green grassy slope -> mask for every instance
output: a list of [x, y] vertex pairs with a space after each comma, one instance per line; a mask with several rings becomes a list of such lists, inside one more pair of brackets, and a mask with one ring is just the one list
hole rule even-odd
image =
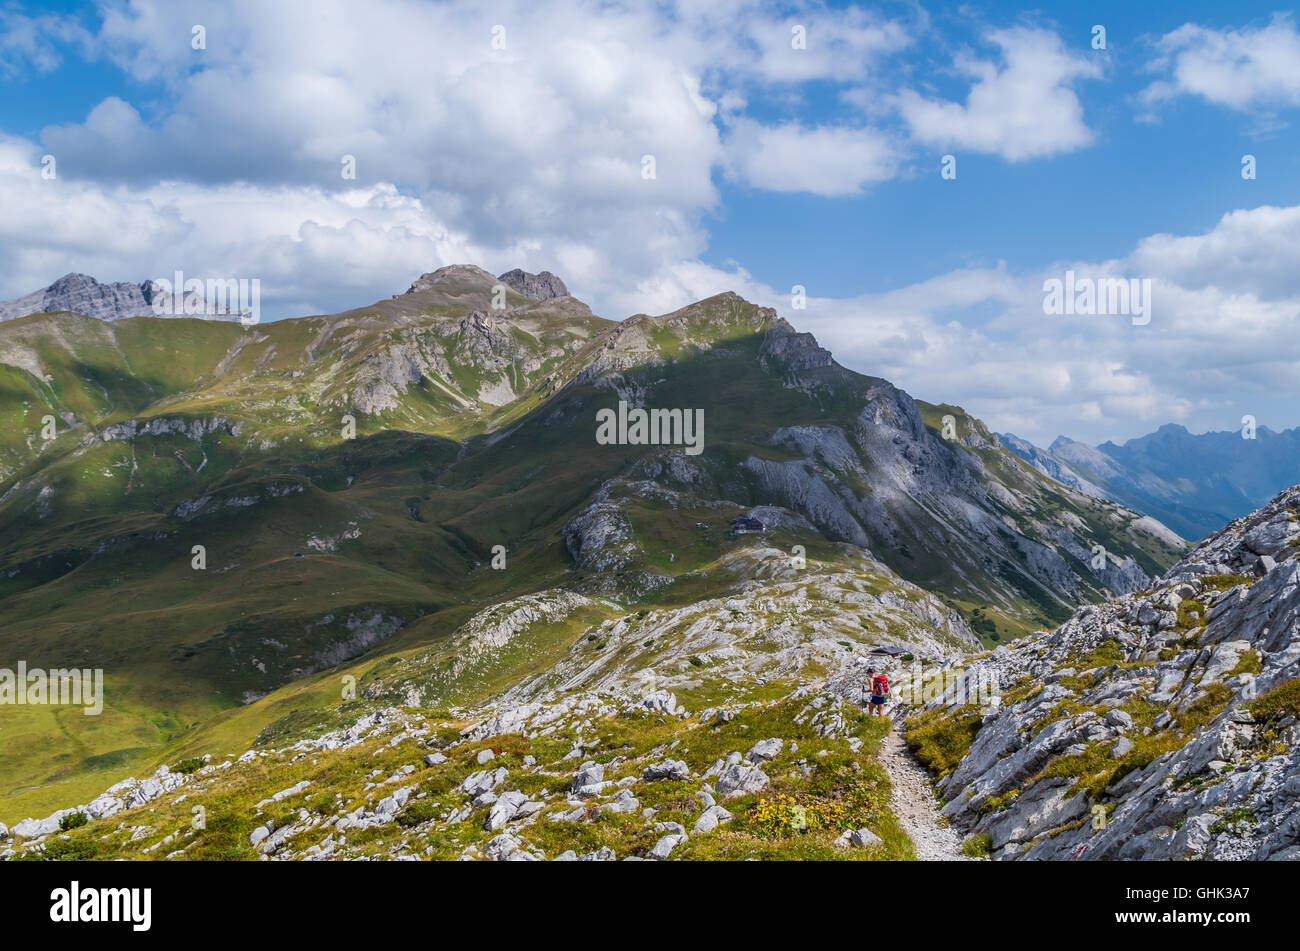
[[[0, 815], [33, 814], [176, 754], [239, 748], [270, 727], [326, 723], [338, 713], [339, 676], [374, 677], [379, 668], [447, 645], [452, 633], [480, 606], [555, 587], [605, 593], [643, 604], [686, 604], [727, 591], [738, 582], [726, 559], [741, 545], [725, 529], [742, 507], [767, 501], [739, 464], [750, 458], [789, 461], [798, 457], [769, 439], [782, 426], [853, 426], [866, 388], [881, 382], [832, 367], [806, 372], [801, 386], [763, 350], [776, 315], [727, 294], [664, 317], [605, 322], [571, 299], [532, 303], [511, 294], [507, 312], [493, 316], [489, 283], [472, 274], [351, 312], [253, 327], [195, 320], [140, 318], [108, 324], [64, 314], [0, 323], [0, 617], [0, 666], [102, 666], [108, 681], [107, 713], [99, 718], [47, 710], [0, 717], [0, 745], [40, 753], [0, 754]], [[657, 406], [706, 409], [706, 451], [693, 462], [704, 480], [692, 491], [651, 496], [626, 490], [665, 449], [595, 443], [595, 413], [618, 402], [621, 391], [597, 380], [607, 372]], [[607, 482], [630, 519], [637, 554], [619, 573], [663, 578], [651, 592], [620, 577], [595, 579], [576, 569], [561, 532]], [[881, 536], [871, 550], [898, 575], [949, 595], [964, 612], [988, 606], [1000, 581], [973, 563], [955, 571], [948, 551], [919, 535], [906, 553]], [[999, 450], [952, 448], [980, 454], [989, 474], [1033, 500], [1044, 521], [1069, 511], [1101, 535], [1107, 518]], [[480, 686], [501, 689], [570, 645], [584, 625], [564, 621], [512, 662], [482, 673]], [[1043, 595], [1032, 588], [990, 610], [1009, 637], [1037, 623]], [[767, 543], [832, 559], [836, 540], [809, 526], [774, 530]], [[1152, 567], [1174, 559], [1112, 528], [1108, 544]], [[859, 499], [871, 494], [870, 473], [864, 481], [845, 476], [841, 488]], [[480, 397], [505, 381], [515, 398], [499, 406]], [[39, 440], [41, 415], [59, 417], [57, 439]], [[506, 570], [489, 565], [497, 544], [509, 550]], [[343, 439], [343, 416], [356, 417], [356, 438]], [[206, 549], [206, 570], [191, 567], [196, 544]], [[479, 696], [451, 684], [448, 702]]]

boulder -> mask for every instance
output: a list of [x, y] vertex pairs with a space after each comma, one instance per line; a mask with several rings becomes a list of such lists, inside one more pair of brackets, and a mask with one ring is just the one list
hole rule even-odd
[[490, 832], [502, 828], [509, 822], [527, 817], [544, 807], [542, 803], [530, 801], [526, 795], [519, 791], [506, 791], [492, 805], [484, 824], [484, 830]]
[[719, 776], [715, 785], [717, 792], [727, 798], [760, 792], [769, 785], [770, 779], [758, 766], [737, 763], [725, 768]]
[[647, 781], [684, 781], [690, 779], [690, 770], [685, 762], [668, 759], [648, 766], [643, 771], [643, 779]]
[[854, 848], [864, 848], [883, 844], [882, 840], [867, 828], [844, 831], [833, 843], [835, 847], [843, 849]]
[[604, 771], [604, 766], [588, 760], [573, 777], [571, 788], [575, 793], [583, 794], [583, 790], [590, 787], [591, 791], [585, 795], [595, 795], [603, 785]]
[[774, 759], [783, 749], [783, 741], [778, 738], [770, 738], [756, 743], [747, 754], [747, 758], [753, 762], [761, 762]]
[[720, 805], [712, 805], [697, 819], [691, 834], [706, 834], [716, 829], [719, 824], [730, 821], [732, 817], [731, 813]]
[[647, 857], [658, 860], [664, 860], [668, 858], [672, 851], [687, 841], [688, 837], [684, 828], [679, 823], [658, 823], [653, 827], [653, 831], [665, 833], [656, 843], [649, 853]]

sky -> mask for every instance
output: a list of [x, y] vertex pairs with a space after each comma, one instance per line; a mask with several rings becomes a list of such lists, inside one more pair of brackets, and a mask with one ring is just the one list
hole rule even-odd
[[[454, 262], [555, 272], [602, 317], [664, 313], [727, 289], [775, 309], [852, 369], [891, 380], [919, 399], [961, 405], [991, 426], [1045, 445], [1060, 434], [1092, 443], [1136, 437], [1172, 421], [1195, 431], [1239, 429], [1244, 414], [1275, 430], [1300, 425], [1300, 133], [1300, 35], [1295, 17], [1273, 4], [1091, 2], [1045, 9], [1002, 3], [755, 3], [739, 0], [492, 2], [280, 0], [0, 3], [0, 300], [22, 296], [73, 270], [110, 282], [186, 276], [260, 279], [264, 319], [337, 312], [400, 293], [420, 274]], [[1046, 286], [1068, 280], [1125, 280], [1150, 290], [1146, 314], [1045, 313]]]

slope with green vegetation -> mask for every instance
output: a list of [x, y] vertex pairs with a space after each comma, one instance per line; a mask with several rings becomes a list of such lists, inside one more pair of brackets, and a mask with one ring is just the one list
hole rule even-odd
[[[342, 314], [255, 325], [137, 317], [108, 324], [60, 313], [0, 324], [0, 473], [0, 628], [8, 656], [42, 668], [103, 667], [108, 687], [104, 714], [98, 718], [56, 707], [28, 708], [0, 720], [7, 755], [0, 755], [0, 814], [9, 818], [67, 804], [182, 751], [188, 756], [247, 744], [277, 723], [315, 724], [342, 677], [412, 664], [432, 684], [439, 663], [457, 668], [438, 703], [480, 701], [477, 689], [510, 690], [623, 610], [683, 609], [724, 596], [750, 604], [744, 589], [788, 558], [859, 572], [866, 556], [876, 593], [910, 591], [909, 581], [948, 599], [926, 609], [955, 631], [977, 616], [987, 643], [1045, 624], [1074, 603], [1140, 584], [1177, 554], [1121, 508], [1071, 493], [999, 449], [980, 424], [955, 408], [920, 405], [885, 382], [851, 373], [771, 311], [726, 293], [665, 316], [605, 322], [569, 296], [534, 302], [507, 291], [501, 309], [496, 278], [474, 267], [449, 267], [419, 279], [407, 294]], [[553, 590], [587, 599], [586, 612], [557, 621], [544, 641], [489, 669], [457, 663], [457, 631], [479, 609]], [[668, 446], [599, 445], [594, 438], [596, 412], [619, 403], [704, 410], [704, 452], [696, 457]], [[764, 520], [766, 560], [745, 555], [757, 543], [729, 534], [731, 519], [750, 512]], [[1107, 552], [1100, 572], [1086, 562], [1096, 544]], [[943, 415], [954, 415], [958, 439], [944, 439]], [[56, 417], [54, 439], [42, 439], [44, 416]]]

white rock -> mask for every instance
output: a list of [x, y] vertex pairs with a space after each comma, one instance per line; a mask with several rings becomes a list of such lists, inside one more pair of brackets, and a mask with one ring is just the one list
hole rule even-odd
[[671, 833], [660, 838], [649, 852], [648, 857], [658, 860], [664, 860], [668, 858], [672, 851], [687, 841], [687, 837], [684, 833]]
[[747, 754], [747, 758], [753, 762], [761, 762], [773, 759], [783, 750], [783, 741], [778, 738], [770, 738], [756, 743]]
[[720, 805], [713, 805], [706, 810], [697, 820], [693, 828], [692, 834], [704, 834], [715, 830], [719, 824], [732, 820], [732, 814]]
[[719, 794], [727, 798], [748, 794], [758, 793], [767, 787], [770, 781], [768, 776], [757, 766], [737, 763], [725, 768], [717, 780], [716, 789]]

